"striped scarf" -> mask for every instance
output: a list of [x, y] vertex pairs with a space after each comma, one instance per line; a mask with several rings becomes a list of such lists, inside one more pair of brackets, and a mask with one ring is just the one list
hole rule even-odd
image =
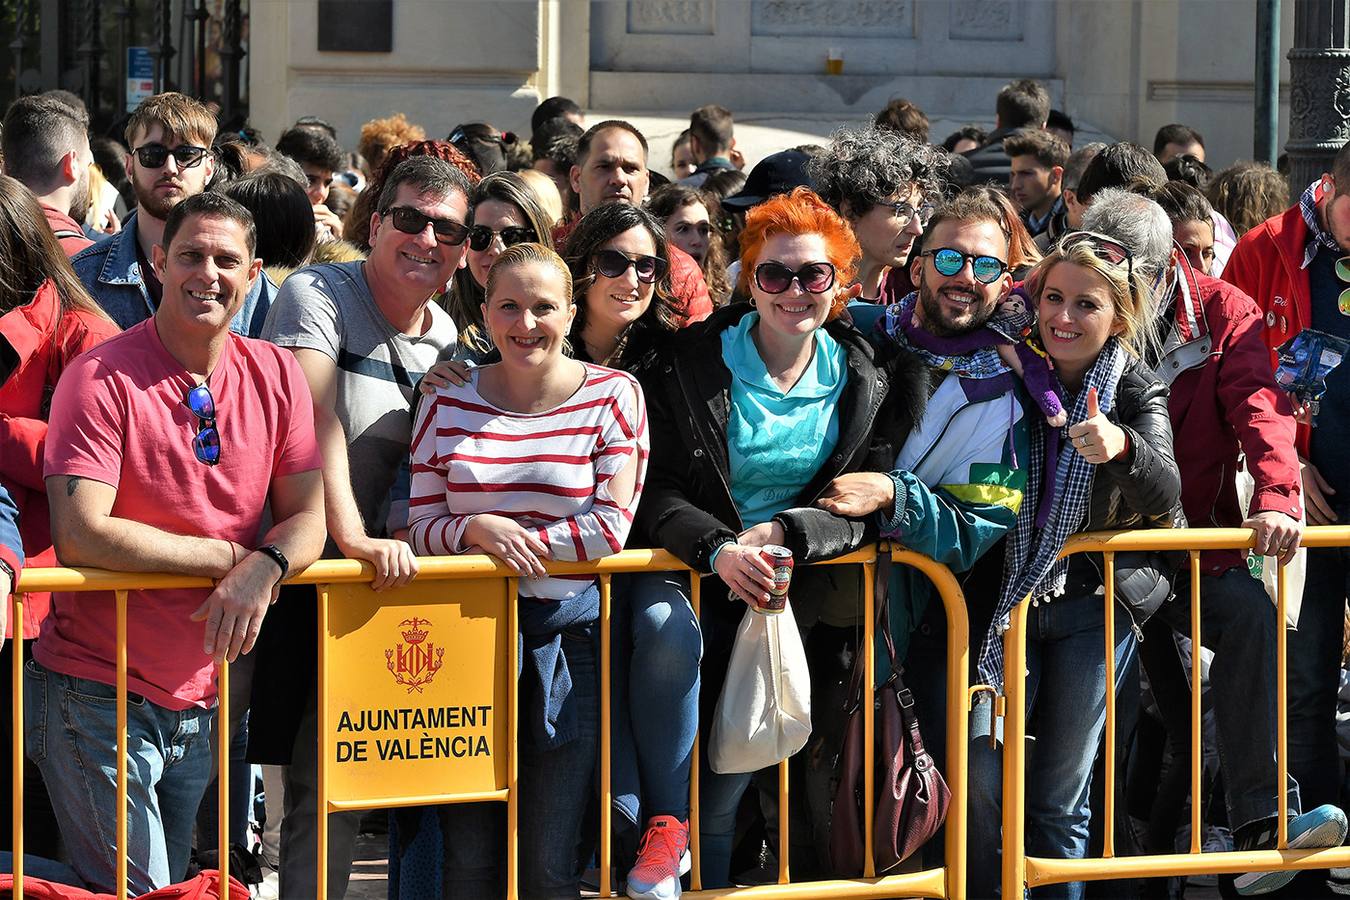
[[[1084, 525], [1096, 466], [1086, 461], [1070, 443], [1061, 439], [1059, 430], [1051, 432], [1044, 420], [1034, 416], [1029, 428], [1030, 448], [1027, 486], [1017, 520], [1007, 540], [1003, 579], [993, 621], [980, 653], [978, 668], [981, 681], [1003, 691], [1004, 656], [1002, 634], [1008, 628], [1011, 610], [1029, 596], [1034, 598], [1063, 594], [1069, 561], [1058, 556], [1068, 538]], [[1102, 413], [1114, 408], [1117, 387], [1129, 358], [1116, 337], [1110, 337], [1085, 377], [1081, 388], [1067, 412], [1070, 424], [1085, 420], [1089, 389], [1096, 387]], [[1053, 492], [1046, 492], [1047, 485], [1053, 485]]]
[[1302, 194], [1299, 204], [1302, 217], [1309, 230], [1309, 235], [1301, 268], [1307, 268], [1314, 258], [1319, 247], [1325, 248], [1338, 255], [1342, 251], [1331, 235], [1322, 229], [1317, 214], [1318, 189], [1321, 183], [1320, 179], [1311, 183]]

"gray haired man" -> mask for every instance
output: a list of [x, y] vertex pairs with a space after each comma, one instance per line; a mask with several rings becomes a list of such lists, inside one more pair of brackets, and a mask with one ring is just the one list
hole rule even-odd
[[[1184, 253], [1174, 250], [1171, 221], [1153, 200], [1114, 187], [1098, 191], [1084, 217], [1083, 227], [1116, 239], [1132, 253], [1131, 264], [1158, 287], [1158, 331], [1165, 337], [1150, 362], [1171, 388], [1169, 407], [1183, 487], [1182, 504], [1191, 527], [1246, 527], [1256, 531], [1256, 552], [1289, 562], [1301, 538], [1301, 501], [1292, 412], [1288, 399], [1275, 385], [1256, 304], [1238, 288], [1192, 269]], [[1276, 732], [1276, 612], [1260, 583], [1248, 574], [1242, 550], [1217, 550], [1201, 553], [1201, 640], [1216, 656], [1210, 668], [1230, 820], [1237, 850], [1274, 848], [1278, 799], [1274, 775]], [[1139, 652], [1171, 731], [1185, 736], [1188, 713], [1182, 700], [1189, 690], [1183, 678], [1172, 691], [1162, 688], [1168, 671], [1179, 672], [1176, 651], [1167, 629], [1189, 636], [1188, 600], [1172, 598], [1145, 627], [1164, 639], [1142, 641]], [[1290, 848], [1339, 846], [1347, 831], [1343, 811], [1327, 804], [1301, 815], [1298, 784], [1289, 778]], [[1234, 882], [1239, 895], [1261, 894], [1280, 889], [1294, 877], [1294, 871], [1239, 874]], [[1234, 479], [1241, 452], [1255, 484], [1249, 515], [1243, 519]], [[1176, 597], [1190, 597], [1189, 571], [1181, 574]]]

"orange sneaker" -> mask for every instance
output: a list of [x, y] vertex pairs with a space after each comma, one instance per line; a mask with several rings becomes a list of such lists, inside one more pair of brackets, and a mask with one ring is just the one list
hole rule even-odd
[[627, 879], [626, 895], [633, 900], [674, 900], [682, 895], [680, 877], [691, 869], [691, 857], [689, 851], [689, 828], [687, 823], [671, 816], [658, 816], [650, 819], [640, 844], [638, 858]]

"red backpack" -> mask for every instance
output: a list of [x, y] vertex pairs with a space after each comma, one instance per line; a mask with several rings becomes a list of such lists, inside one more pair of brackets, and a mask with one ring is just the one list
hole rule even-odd
[[[221, 900], [218, 875], [214, 870], [205, 870], [190, 880], [162, 888], [140, 896], [137, 900]], [[30, 900], [116, 900], [114, 895], [95, 893], [73, 886], [26, 877], [23, 886], [24, 897]], [[231, 877], [228, 900], [249, 900], [249, 891], [241, 882]], [[13, 897], [13, 875], [0, 873], [0, 899]]]

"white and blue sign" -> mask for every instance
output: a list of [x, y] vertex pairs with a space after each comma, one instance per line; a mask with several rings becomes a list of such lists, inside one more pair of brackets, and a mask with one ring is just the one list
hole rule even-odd
[[154, 61], [149, 48], [141, 46], [127, 47], [126, 88], [126, 111], [131, 113], [146, 98], [154, 94]]

